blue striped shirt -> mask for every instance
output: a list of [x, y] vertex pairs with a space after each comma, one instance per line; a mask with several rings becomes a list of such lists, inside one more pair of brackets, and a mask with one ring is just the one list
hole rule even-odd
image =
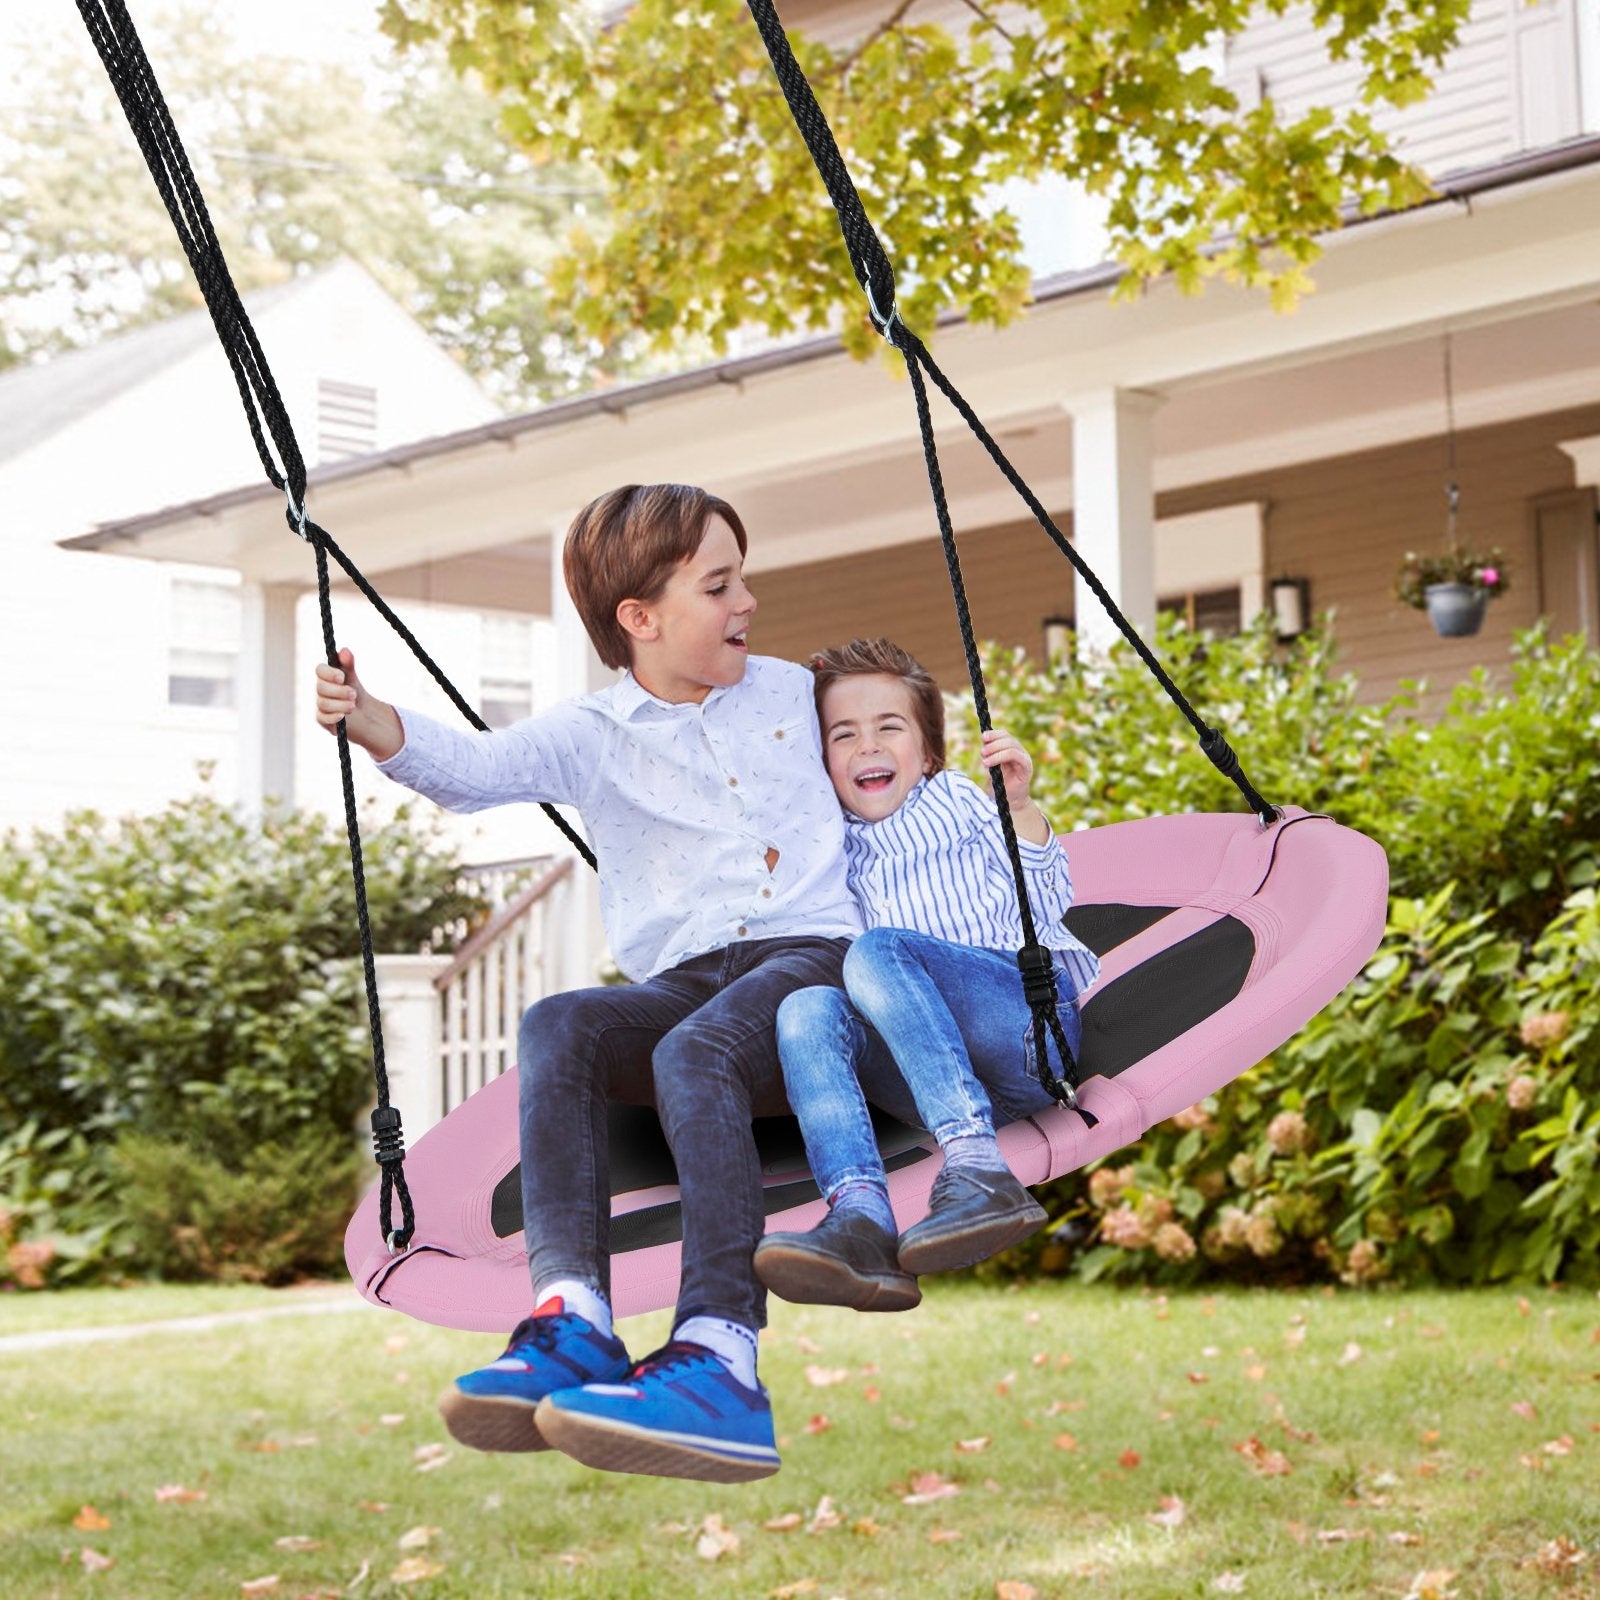
[[[845, 855], [849, 884], [868, 926], [899, 927], [963, 945], [1015, 953], [1023, 942], [1015, 885], [995, 804], [971, 779], [947, 769], [919, 781], [896, 812], [878, 822], [867, 822], [845, 813]], [[1057, 963], [1071, 974], [1079, 994], [1098, 976], [1100, 962], [1061, 922], [1073, 895], [1066, 853], [1054, 834], [1044, 845], [1018, 840], [1030, 904], [1040, 942], [1054, 952]]]

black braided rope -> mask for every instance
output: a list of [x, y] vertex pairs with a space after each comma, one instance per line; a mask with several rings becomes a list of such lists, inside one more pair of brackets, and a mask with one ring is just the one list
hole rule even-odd
[[[75, 0], [192, 269], [235, 381], [251, 435], [266, 478], [287, 495], [286, 519], [291, 529], [314, 546], [325, 653], [330, 665], [338, 665], [332, 621], [327, 557], [330, 553], [477, 730], [488, 728], [327, 532], [306, 517], [306, 468], [288, 412], [231, 276], [199, 186], [136, 29], [122, 0]], [[342, 720], [336, 731], [372, 1045], [377, 1107], [372, 1114], [374, 1153], [381, 1170], [380, 1230], [392, 1249], [405, 1249], [414, 1235], [414, 1212], [403, 1170], [404, 1144], [399, 1111], [390, 1104], [358, 819], [347, 730]], [[541, 808], [593, 868], [593, 852], [552, 805]], [[399, 1195], [403, 1225], [392, 1229], [392, 1199]]]

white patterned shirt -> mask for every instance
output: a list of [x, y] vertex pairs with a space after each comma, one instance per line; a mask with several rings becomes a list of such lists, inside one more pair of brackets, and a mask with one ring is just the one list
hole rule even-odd
[[[919, 781], [899, 808], [878, 822], [867, 822], [846, 814], [845, 852], [849, 881], [867, 925], [902, 928], [972, 947], [1016, 953], [1023, 941], [1015, 884], [994, 801], [966, 776], [946, 769]], [[1068, 931], [1061, 920], [1072, 901], [1073, 893], [1065, 850], [1054, 833], [1042, 846], [1018, 837], [1019, 849], [1038, 938], [1072, 976], [1079, 994], [1099, 975], [1099, 959]]]
[[738, 685], [713, 688], [702, 704], [661, 702], [625, 672], [616, 684], [489, 734], [449, 727], [413, 711], [400, 711], [406, 742], [379, 770], [449, 810], [469, 812], [508, 802], [539, 801], [576, 807], [599, 862], [602, 917], [614, 960], [636, 982], [737, 941], [786, 937], [852, 937], [861, 931], [860, 916], [845, 879], [842, 813], [823, 764], [811, 671], [780, 659], [752, 656]]

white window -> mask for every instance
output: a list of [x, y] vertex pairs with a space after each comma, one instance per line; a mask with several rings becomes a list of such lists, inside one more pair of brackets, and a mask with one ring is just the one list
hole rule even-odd
[[377, 447], [377, 393], [374, 387], [319, 378], [317, 387], [318, 461], [324, 463], [346, 460], [372, 453]]
[[1193, 632], [1207, 632], [1220, 636], [1236, 634], [1241, 631], [1242, 615], [1241, 593], [1238, 585], [1164, 596], [1157, 601], [1159, 611], [1175, 613]]
[[167, 695], [168, 705], [227, 709], [235, 706], [241, 631], [241, 607], [238, 586], [222, 581], [199, 579], [174, 579], [171, 584]]
[[486, 614], [483, 618], [483, 664], [480, 695], [482, 716], [494, 728], [531, 716], [533, 709], [533, 622], [529, 618], [504, 614]]

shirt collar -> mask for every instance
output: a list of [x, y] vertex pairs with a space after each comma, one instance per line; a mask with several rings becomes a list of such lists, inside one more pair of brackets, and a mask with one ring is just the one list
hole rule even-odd
[[671, 713], [690, 708], [703, 710], [728, 692], [727, 687], [719, 685], [712, 688], [705, 701], [697, 703], [693, 702], [671, 703], [660, 700], [652, 694], [639, 682], [630, 669], [624, 669], [621, 676], [608, 692], [614, 709], [623, 720], [629, 720], [644, 706]]

